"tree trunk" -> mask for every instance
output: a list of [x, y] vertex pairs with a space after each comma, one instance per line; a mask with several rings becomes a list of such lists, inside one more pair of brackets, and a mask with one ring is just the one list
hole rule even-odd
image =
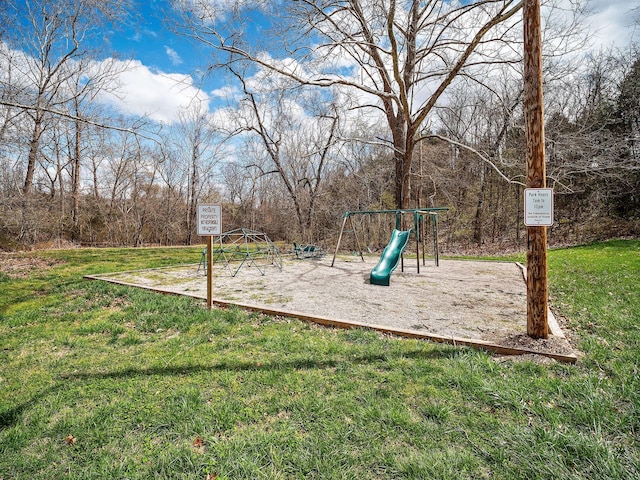
[[82, 124], [77, 120], [75, 123], [75, 135], [74, 156], [72, 166], [72, 226], [71, 237], [72, 241], [77, 241], [79, 238], [79, 219], [80, 175], [81, 151]]
[[24, 196], [29, 196], [31, 192], [32, 188], [35, 170], [39, 148], [39, 144], [42, 133], [43, 114], [38, 111], [34, 120], [34, 125], [30, 142], [28, 157], [27, 168], [23, 189]]
[[394, 136], [394, 146], [395, 152], [394, 156], [395, 168], [395, 198], [396, 208], [401, 209], [406, 209], [411, 208], [411, 199], [410, 182], [412, 159], [415, 145], [414, 142], [414, 132], [410, 129], [405, 133], [404, 125], [397, 125], [395, 129], [396, 133]]
[[486, 168], [482, 165], [480, 173], [481, 177], [480, 180], [481, 184], [480, 191], [478, 197], [474, 222], [474, 241], [477, 245], [481, 245], [483, 240], [483, 213], [487, 181], [486, 180]]
[[187, 245], [191, 245], [194, 239], [194, 234], [197, 210], [198, 194], [197, 196], [198, 182], [198, 160], [199, 156], [198, 147], [194, 145], [192, 152], [192, 164], [191, 179], [189, 189], [189, 203], [187, 215]]
[[29, 149], [26, 174], [22, 191], [21, 218], [21, 227], [19, 237], [20, 240], [30, 243], [36, 241], [34, 229], [35, 227], [32, 223], [33, 216], [30, 211], [30, 198], [32, 190], [37, 159], [41, 137], [43, 129], [43, 115], [40, 111], [36, 111], [36, 115], [33, 128]]

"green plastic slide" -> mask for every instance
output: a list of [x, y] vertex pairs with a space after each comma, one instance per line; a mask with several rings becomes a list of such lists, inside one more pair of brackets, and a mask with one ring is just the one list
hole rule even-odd
[[387, 246], [386, 246], [378, 263], [371, 272], [370, 277], [370, 283], [375, 285], [388, 286], [391, 274], [398, 265], [402, 253], [408, 242], [411, 230], [403, 231], [394, 229], [392, 233], [391, 238]]

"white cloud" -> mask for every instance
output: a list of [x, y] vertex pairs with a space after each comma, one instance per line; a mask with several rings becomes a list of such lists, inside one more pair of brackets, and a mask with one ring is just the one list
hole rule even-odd
[[634, 23], [638, 21], [638, 16], [640, 13], [640, 0], [591, 0], [590, 4], [593, 14], [588, 17], [587, 21], [589, 30], [593, 32], [592, 38], [596, 45], [605, 47], [614, 46], [620, 48], [625, 48], [630, 42], [634, 33], [637, 35], [637, 26], [634, 31]]
[[165, 46], [165, 51], [171, 62], [174, 66], [176, 66], [182, 64], [183, 62], [182, 58], [180, 56], [175, 50], [168, 46]]
[[270, 4], [270, 0], [181, 0], [175, 0], [173, 3], [175, 9], [191, 13], [201, 20], [205, 23], [210, 23], [225, 20], [230, 13], [236, 13], [245, 9], [259, 9], [268, 7]]
[[241, 93], [239, 88], [237, 86], [227, 85], [220, 88], [215, 89], [210, 92], [211, 97], [221, 99], [235, 98]]
[[201, 108], [207, 111], [209, 98], [205, 92], [195, 86], [192, 78], [188, 75], [153, 71], [138, 61], [126, 62], [115, 61], [121, 64], [121, 72], [114, 83], [116, 88], [111, 91], [102, 93], [101, 100], [124, 113], [132, 115], [145, 116], [155, 121], [170, 124], [178, 121], [179, 112], [183, 109], [199, 104]]

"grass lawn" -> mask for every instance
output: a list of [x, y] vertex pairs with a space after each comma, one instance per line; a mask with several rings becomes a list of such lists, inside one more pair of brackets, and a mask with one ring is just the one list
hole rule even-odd
[[0, 274], [0, 479], [285, 479], [640, 479], [640, 294], [640, 241], [616, 241], [549, 252], [551, 303], [568, 323], [574, 344], [584, 353], [576, 365], [499, 358], [476, 350], [384, 336], [364, 330], [340, 331], [233, 309], [208, 311], [194, 300], [82, 279], [82, 275], [199, 261], [201, 248], [84, 250], [53, 251], [3, 256]]

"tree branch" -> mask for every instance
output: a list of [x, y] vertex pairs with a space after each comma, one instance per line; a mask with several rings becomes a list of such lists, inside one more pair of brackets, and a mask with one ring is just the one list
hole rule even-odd
[[503, 174], [493, 161], [492, 161], [480, 152], [474, 148], [438, 134], [430, 134], [420, 138], [419, 141], [429, 138], [436, 138], [446, 142], [464, 149], [476, 155], [484, 162], [491, 166], [498, 174], [502, 178], [510, 184], [515, 184], [525, 186], [525, 184], [521, 182], [508, 178], [505, 174]]
[[160, 143], [157, 138], [154, 138], [139, 132], [134, 129], [101, 123], [84, 118], [58, 110], [52, 108], [32, 106], [4, 100], [0, 100], [0, 105], [8, 107], [12, 107], [30, 111], [40, 111], [52, 114], [75, 121], [105, 129], [117, 131], [125, 133], [129, 133], [142, 138], [158, 143]]

